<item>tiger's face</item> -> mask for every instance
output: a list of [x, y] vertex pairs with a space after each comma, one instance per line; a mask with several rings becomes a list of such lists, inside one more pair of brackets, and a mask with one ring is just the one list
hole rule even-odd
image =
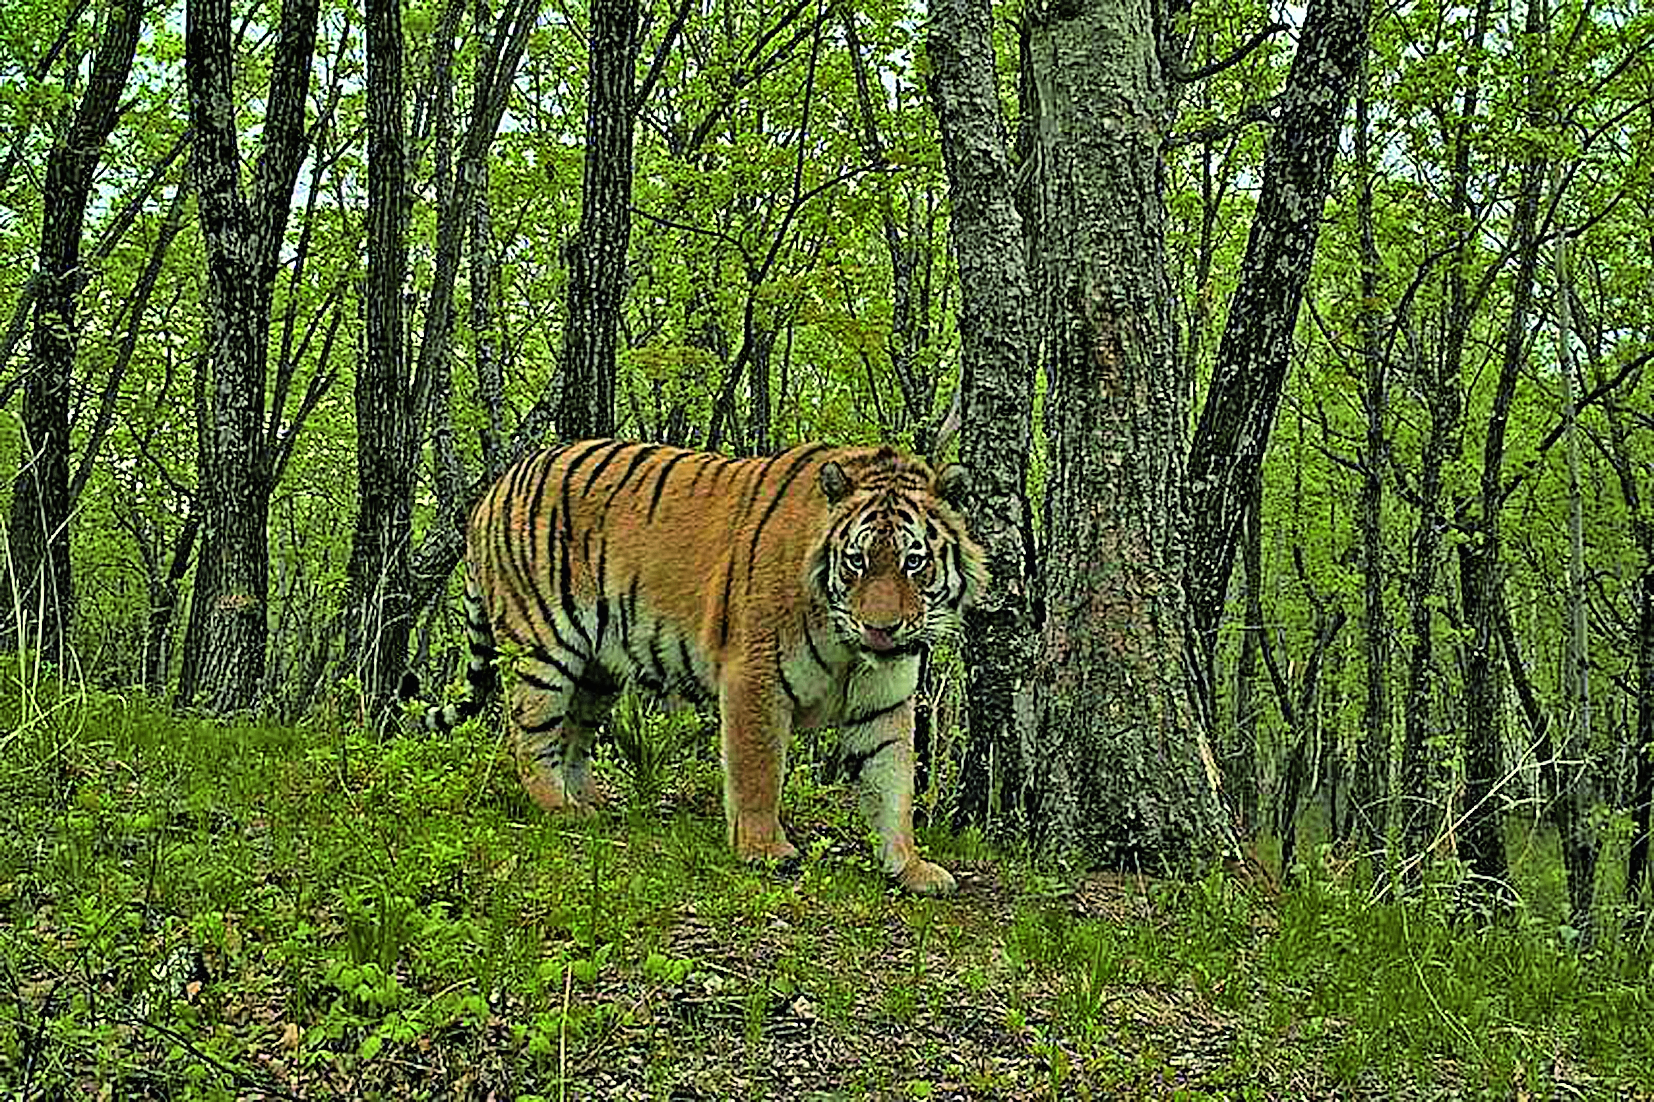
[[848, 469], [833, 461], [822, 466], [821, 486], [833, 508], [828, 529], [814, 562], [814, 579], [840, 637], [875, 662], [913, 655], [925, 646], [958, 634], [962, 612], [982, 586], [984, 572], [980, 549], [971, 541], [952, 505], [966, 492], [966, 471], [953, 465], [934, 475], [927, 466], [883, 448], [861, 469]]

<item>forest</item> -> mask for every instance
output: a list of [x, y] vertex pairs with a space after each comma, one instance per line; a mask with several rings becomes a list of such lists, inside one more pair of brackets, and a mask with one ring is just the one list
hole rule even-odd
[[[1208, 2], [1204, 0], [368, 0], [9, 0], [0, 32], [0, 497], [6, 531], [0, 663], [0, 1082], [20, 1097], [1411, 1097], [1650, 1096], [1654, 1070], [1654, 504], [1654, 17], [1626, 0]], [[915, 900], [880, 879], [828, 732], [795, 740], [784, 805], [806, 855], [790, 872], [735, 862], [723, 847], [716, 717], [628, 692], [602, 734], [596, 768], [616, 810], [564, 821], [525, 802], [490, 713], [442, 738], [413, 735], [396, 687], [410, 669], [440, 693], [466, 665], [461, 558], [468, 512], [509, 465], [543, 446], [605, 436], [762, 457], [808, 441], [891, 445], [970, 472], [963, 512], [990, 575], [959, 642], [928, 651], [916, 700], [920, 840], [957, 871], [959, 895]]]

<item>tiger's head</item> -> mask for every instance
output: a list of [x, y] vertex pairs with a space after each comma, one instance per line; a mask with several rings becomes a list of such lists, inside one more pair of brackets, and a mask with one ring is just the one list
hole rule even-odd
[[927, 464], [885, 447], [869, 454], [824, 463], [818, 481], [831, 509], [825, 533], [811, 560], [811, 579], [841, 637], [875, 661], [916, 654], [923, 646], [959, 634], [962, 613], [986, 584], [982, 549], [970, 538], [955, 508], [968, 490], [968, 473], [956, 464], [935, 473]]

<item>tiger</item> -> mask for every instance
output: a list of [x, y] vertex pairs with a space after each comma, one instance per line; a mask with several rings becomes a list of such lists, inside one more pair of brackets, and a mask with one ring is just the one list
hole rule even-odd
[[953, 463], [939, 469], [891, 447], [804, 444], [768, 457], [745, 459], [657, 444], [595, 438], [539, 451], [508, 467], [472, 510], [466, 532], [464, 607], [469, 651], [463, 696], [416, 711], [425, 730], [443, 733], [479, 712], [498, 685], [497, 658], [508, 643], [512, 671], [507, 714], [519, 777], [531, 800], [550, 812], [590, 813], [601, 801], [590, 770], [594, 736], [624, 684], [718, 706], [727, 843], [741, 859], [794, 863], [799, 853], [780, 823], [780, 797], [792, 732], [833, 726], [839, 731], [841, 761], [859, 784], [859, 809], [875, 835], [881, 868], [908, 892], [942, 895], [957, 888], [951, 872], [920, 855], [913, 836], [914, 700], [923, 649], [961, 635], [963, 614], [987, 584], [984, 556], [958, 513], [970, 482], [965, 468]]

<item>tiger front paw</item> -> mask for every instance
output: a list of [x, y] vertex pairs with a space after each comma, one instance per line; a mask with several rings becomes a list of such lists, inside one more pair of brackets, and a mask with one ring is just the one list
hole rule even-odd
[[773, 821], [765, 822], [758, 816], [742, 816], [737, 819], [732, 835], [732, 845], [738, 857], [750, 862], [776, 862], [785, 863], [796, 862], [799, 858], [799, 851], [790, 841], [778, 823]]
[[935, 863], [915, 858], [894, 875], [899, 884], [907, 891], [920, 895], [949, 895], [958, 889], [956, 880], [946, 869]]
[[571, 794], [559, 775], [539, 770], [530, 769], [522, 772], [520, 778], [525, 790], [535, 804], [548, 813], [560, 816], [582, 818], [593, 814], [600, 809], [601, 799], [595, 792]]

